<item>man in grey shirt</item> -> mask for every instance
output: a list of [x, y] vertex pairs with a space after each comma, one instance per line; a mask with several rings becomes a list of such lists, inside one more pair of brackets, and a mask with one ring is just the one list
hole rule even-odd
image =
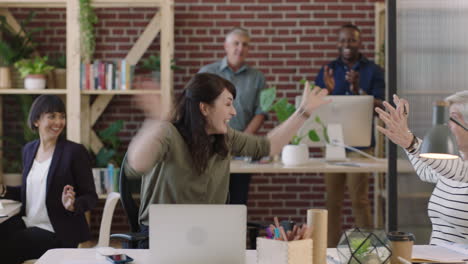
[[[261, 111], [260, 104], [260, 92], [265, 86], [265, 77], [261, 72], [247, 65], [246, 60], [248, 54], [250, 39], [248, 32], [242, 28], [233, 28], [226, 36], [224, 47], [226, 55], [223, 59], [214, 63], [202, 67], [199, 72], [207, 72], [219, 75], [233, 83], [236, 88], [237, 93], [234, 104], [237, 114], [230, 120], [229, 125], [234, 129], [252, 134], [256, 133], [264, 122], [266, 113]], [[245, 174], [231, 174], [229, 191], [230, 195], [229, 203], [234, 204], [247, 204], [248, 192], [251, 175]]]

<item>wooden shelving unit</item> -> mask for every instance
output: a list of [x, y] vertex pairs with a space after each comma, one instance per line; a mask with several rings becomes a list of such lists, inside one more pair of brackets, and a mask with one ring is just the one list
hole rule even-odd
[[[158, 34], [160, 34], [161, 74], [161, 81], [160, 90], [137, 90], [115, 91], [82, 91], [79, 84], [80, 76], [80, 34], [75, 34], [81, 30], [78, 22], [79, 10], [79, 0], [0, 0], [0, 14], [5, 15], [9, 24], [19, 31], [19, 25], [7, 8], [66, 8], [66, 32], [67, 78], [67, 89], [26, 90], [22, 89], [0, 89], [0, 95], [15, 94], [52, 94], [65, 95], [67, 106], [67, 138], [75, 142], [81, 143], [90, 148], [96, 154], [103, 145], [92, 127], [115, 95], [159, 94], [162, 98], [162, 110], [166, 111], [171, 105], [173, 94], [173, 75], [170, 66], [174, 51], [174, 0], [92, 0], [92, 6], [96, 8], [108, 7], [119, 8], [146, 7], [158, 8], [158, 10], [125, 58], [131, 65], [135, 65], [143, 55]], [[91, 106], [90, 98], [93, 95], [98, 95]], [[3, 106], [1, 95], [0, 97], [0, 115]], [[0, 120], [0, 127], [3, 127], [2, 120]], [[2, 174], [0, 174], [0, 184], [2, 181]], [[3, 171], [0, 161], [0, 172]], [[0, 128], [0, 137], [2, 132]], [[0, 151], [0, 160], [2, 155]]]
[[0, 94], [6, 95], [7, 94], [58, 94], [58, 95], [67, 93], [67, 90], [65, 89], [52, 89], [36, 90], [16, 89], [0, 89]]

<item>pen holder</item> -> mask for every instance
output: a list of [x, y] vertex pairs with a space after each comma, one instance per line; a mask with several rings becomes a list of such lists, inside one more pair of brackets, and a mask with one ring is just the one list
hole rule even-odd
[[289, 242], [258, 237], [257, 240], [257, 264], [312, 264], [312, 249], [313, 243], [312, 239], [308, 239], [292, 241]]

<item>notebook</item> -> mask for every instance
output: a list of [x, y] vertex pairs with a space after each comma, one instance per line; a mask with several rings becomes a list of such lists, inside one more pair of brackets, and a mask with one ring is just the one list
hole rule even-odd
[[208, 264], [212, 263], [227, 264], [241, 264], [245, 263], [246, 230], [246, 206], [242, 205], [183, 205], [179, 204], [165, 205], [157, 204], [150, 206], [149, 229], [149, 243], [151, 259], [153, 263], [175, 264]]

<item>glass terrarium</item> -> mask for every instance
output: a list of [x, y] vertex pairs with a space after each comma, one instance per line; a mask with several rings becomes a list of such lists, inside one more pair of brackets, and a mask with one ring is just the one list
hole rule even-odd
[[391, 252], [390, 246], [386, 234], [383, 230], [372, 230], [355, 228], [345, 231], [341, 237], [337, 247], [339, 258], [341, 263], [356, 264], [374, 264], [389, 263]]

